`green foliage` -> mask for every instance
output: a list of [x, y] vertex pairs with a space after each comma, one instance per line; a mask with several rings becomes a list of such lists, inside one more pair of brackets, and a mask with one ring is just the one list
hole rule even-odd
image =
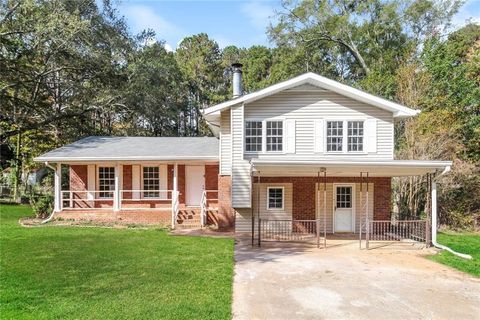
[[45, 218], [49, 216], [52, 212], [53, 210], [53, 206], [54, 198], [52, 194], [46, 194], [38, 196], [33, 195], [31, 196], [30, 201], [34, 213], [37, 218]]
[[233, 276], [233, 239], [173, 236], [167, 234], [164, 230], [131, 228], [124, 229], [45, 226], [27, 229], [18, 224], [19, 218], [31, 215], [31, 208], [24, 206], [1, 205], [0, 214], [0, 240], [2, 249], [0, 253], [0, 281], [2, 288], [0, 292], [0, 313], [3, 319], [222, 319], [231, 319], [232, 280]]

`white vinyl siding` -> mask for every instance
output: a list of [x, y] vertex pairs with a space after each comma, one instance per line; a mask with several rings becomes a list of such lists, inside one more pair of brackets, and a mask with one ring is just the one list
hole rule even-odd
[[220, 123], [220, 175], [231, 175], [232, 150], [231, 120], [231, 114], [230, 109], [221, 112]]
[[[245, 121], [252, 120], [275, 120], [280, 117], [286, 122], [290, 120], [296, 120], [296, 149], [294, 154], [279, 154], [264, 152], [254, 156], [260, 158], [276, 158], [298, 156], [303, 158], [308, 157], [318, 160], [345, 157], [358, 159], [362, 158], [393, 159], [393, 114], [390, 112], [329, 91], [322, 90], [312, 91], [285, 91], [245, 105]], [[327, 153], [326, 148], [326, 121], [364, 121], [364, 151], [350, 153]], [[322, 126], [323, 130], [316, 129], [317, 126]], [[245, 155], [248, 160], [252, 155]]]
[[[257, 216], [257, 204], [259, 207], [260, 215], [261, 219], [286, 220], [292, 219], [293, 205], [293, 187], [292, 183], [260, 183], [260, 189], [258, 193], [258, 184], [254, 184], [252, 198], [253, 196], [253, 202], [252, 204], [255, 217]], [[239, 209], [234, 211], [236, 216], [235, 225], [235, 232], [251, 232], [251, 227], [252, 209]], [[267, 187], [276, 188], [283, 188], [284, 200], [284, 204], [283, 208], [273, 209], [267, 209]]]
[[244, 105], [239, 105], [231, 108], [232, 135], [232, 207], [237, 208], [249, 208], [251, 204], [251, 190], [250, 165], [248, 160], [244, 159]]

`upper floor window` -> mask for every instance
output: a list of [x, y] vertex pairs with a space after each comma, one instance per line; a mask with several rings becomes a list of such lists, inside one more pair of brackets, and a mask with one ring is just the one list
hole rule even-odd
[[283, 151], [283, 122], [281, 121], [267, 121], [266, 124], [266, 130], [267, 128], [266, 137], [266, 147], [267, 151]]
[[143, 167], [143, 186], [144, 192], [143, 194], [144, 198], [158, 198], [159, 196], [159, 168], [158, 166], [156, 167]]
[[327, 152], [342, 152], [346, 151], [351, 152], [364, 152], [364, 121], [327, 121]]
[[363, 121], [349, 121], [348, 124], [348, 151], [363, 151], [364, 124]]
[[98, 173], [99, 193], [99, 197], [102, 198], [113, 198], [113, 192], [115, 189], [115, 167], [99, 167], [98, 169]]
[[327, 151], [343, 151], [343, 122], [341, 121], [328, 121], [327, 124]]
[[262, 121], [247, 121], [245, 127], [245, 150], [248, 152], [262, 152]]

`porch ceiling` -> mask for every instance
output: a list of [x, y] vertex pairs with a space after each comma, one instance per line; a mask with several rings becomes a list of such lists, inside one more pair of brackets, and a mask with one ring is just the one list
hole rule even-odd
[[316, 176], [321, 169], [325, 167], [327, 176], [346, 177], [359, 176], [361, 172], [368, 173], [370, 177], [392, 177], [413, 176], [447, 170], [451, 167], [452, 161], [434, 161], [412, 160], [383, 160], [361, 161], [349, 161], [345, 160], [335, 161], [291, 160], [280, 160], [252, 159], [251, 162], [255, 171], [259, 171], [261, 176]]

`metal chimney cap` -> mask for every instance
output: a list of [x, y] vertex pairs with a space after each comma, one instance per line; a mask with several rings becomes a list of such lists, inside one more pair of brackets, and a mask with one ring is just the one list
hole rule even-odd
[[231, 66], [233, 68], [236, 70], [241, 70], [241, 69], [243, 66], [243, 64], [236, 62], [237, 63], [232, 63]]

